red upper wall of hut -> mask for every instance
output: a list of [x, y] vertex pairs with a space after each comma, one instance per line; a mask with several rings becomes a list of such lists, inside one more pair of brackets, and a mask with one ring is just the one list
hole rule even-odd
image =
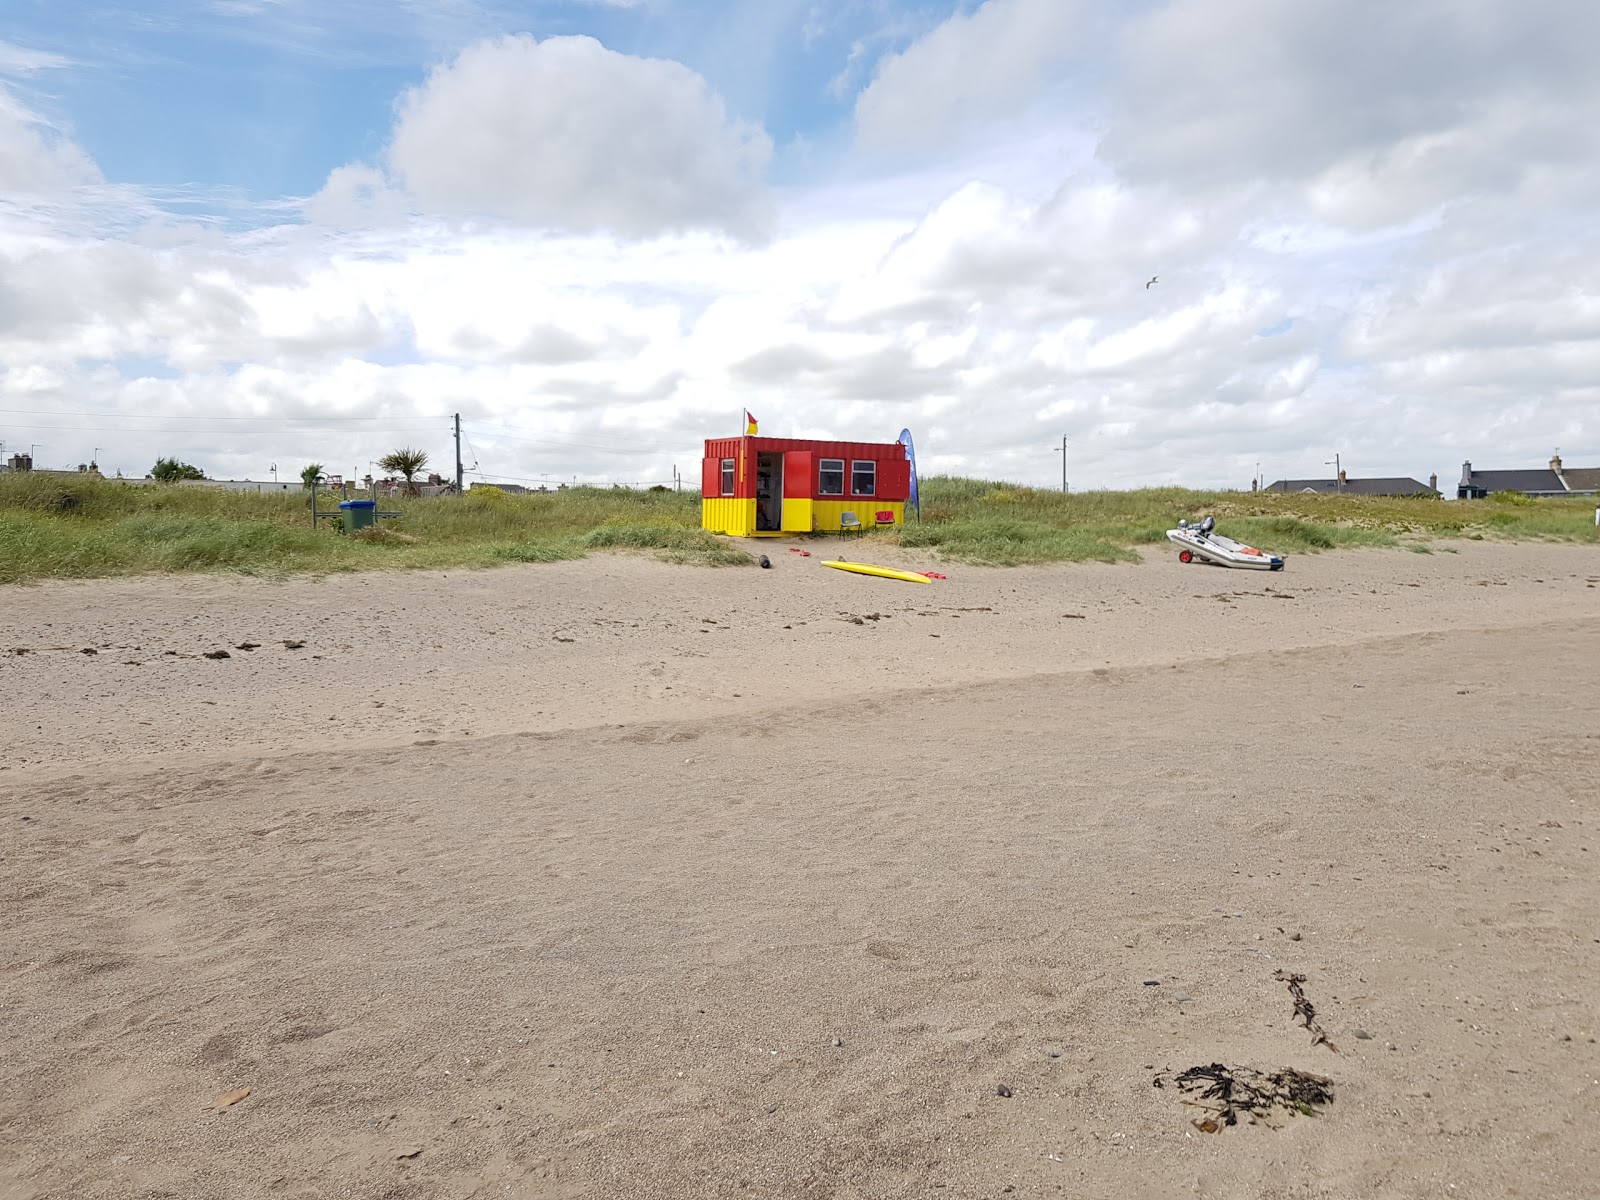
[[[838, 500], [869, 497], [888, 502], [905, 502], [910, 495], [910, 466], [902, 443], [865, 443], [749, 436], [706, 440], [702, 474], [702, 498], [756, 498], [757, 456], [764, 454], [783, 455], [783, 496], [793, 499]], [[854, 490], [864, 485], [869, 472], [856, 470], [856, 464], [871, 464], [871, 491]], [[732, 466], [731, 490], [724, 486], [725, 466]]]

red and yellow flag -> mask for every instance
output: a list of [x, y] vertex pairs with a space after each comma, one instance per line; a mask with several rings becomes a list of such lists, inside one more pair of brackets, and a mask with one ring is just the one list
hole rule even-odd
[[758, 423], [756, 418], [747, 409], [745, 412], [746, 436], [754, 436], [758, 434]]

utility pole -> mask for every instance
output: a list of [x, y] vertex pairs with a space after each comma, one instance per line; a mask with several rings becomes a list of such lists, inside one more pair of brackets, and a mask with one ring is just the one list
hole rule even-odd
[[461, 419], [458, 411], [454, 416], [455, 456], [456, 460], [455, 481], [458, 496], [463, 493], [463, 470], [461, 452]]
[[1063, 434], [1061, 446], [1057, 450], [1063, 455], [1062, 462], [1062, 489], [1064, 495], [1068, 492], [1068, 438]]
[[1343, 488], [1343, 474], [1340, 460], [1340, 456], [1337, 452], [1335, 459], [1330, 463], [1325, 462], [1325, 465], [1335, 465], [1336, 469], [1336, 493], [1342, 494]]

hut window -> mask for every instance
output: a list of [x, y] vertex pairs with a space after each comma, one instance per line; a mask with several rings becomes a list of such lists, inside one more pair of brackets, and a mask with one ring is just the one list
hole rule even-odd
[[822, 496], [842, 496], [844, 492], [844, 474], [845, 464], [843, 459], [824, 459], [819, 461], [819, 475], [818, 494]]
[[875, 496], [876, 461], [871, 460], [855, 460], [852, 464], [851, 495], [856, 496]]
[[730, 496], [734, 494], [735, 486], [735, 458], [723, 458], [721, 462], [721, 495]]

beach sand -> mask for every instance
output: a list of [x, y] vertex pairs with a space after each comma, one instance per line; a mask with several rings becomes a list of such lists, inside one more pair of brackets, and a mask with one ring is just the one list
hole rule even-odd
[[[0, 1197], [51, 1197], [1593, 1197], [1600, 1177], [1600, 881], [1600, 553], [1586, 547], [1467, 544], [1454, 553], [1356, 552], [1293, 559], [1282, 575], [1180, 565], [941, 568], [951, 578], [923, 586], [843, 574], [768, 542], [773, 571], [685, 569], [622, 556], [498, 571], [291, 580], [143, 579], [5, 589], [0, 599]], [[1318, 1114], [1203, 1133], [1169, 1073], [1211, 1063], [1326, 1075], [1335, 1099]], [[1296, 974], [1333, 1046], [1315, 1044], [1278, 972]], [[928, 566], [891, 550], [873, 561]]]

